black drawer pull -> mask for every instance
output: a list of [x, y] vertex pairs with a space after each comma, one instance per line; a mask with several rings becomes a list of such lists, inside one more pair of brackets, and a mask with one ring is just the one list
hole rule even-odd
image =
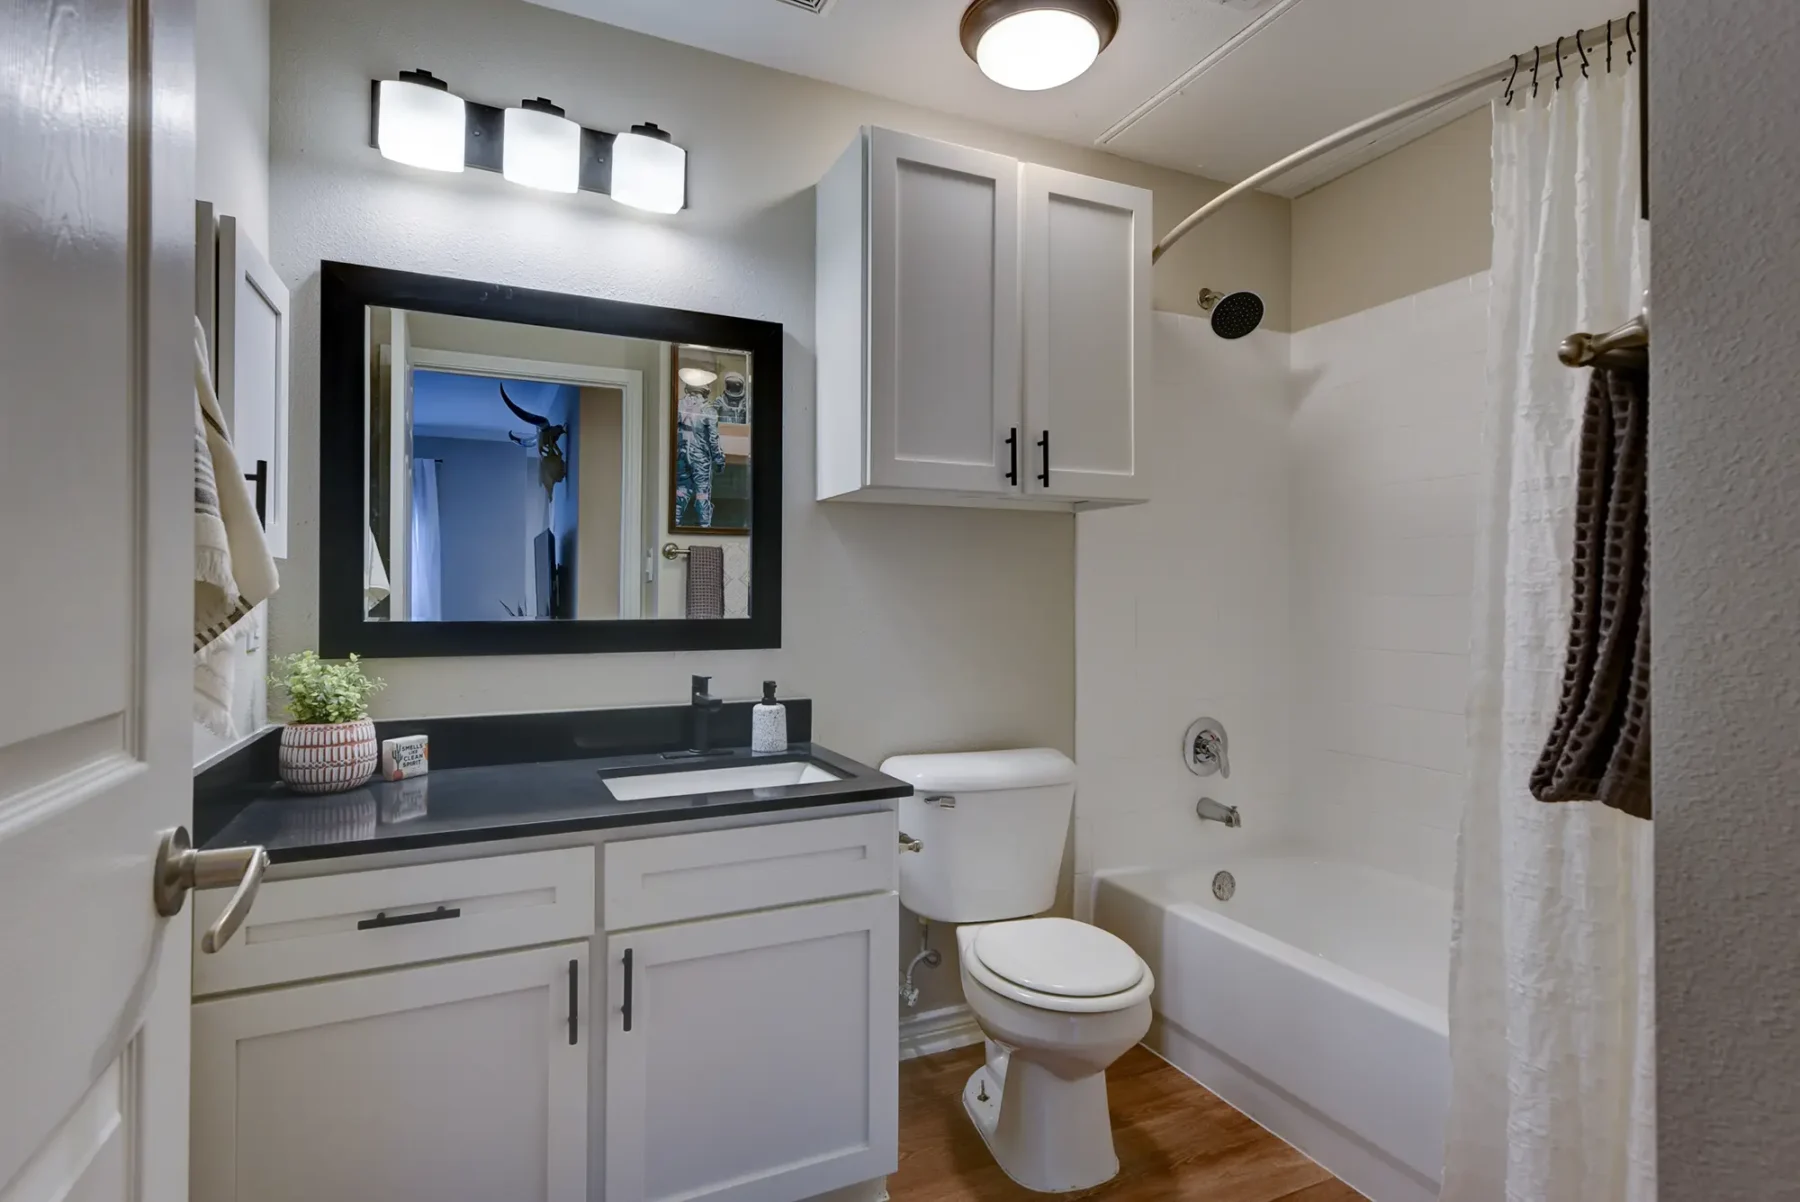
[[1038, 481], [1046, 488], [1050, 486], [1050, 450], [1049, 445], [1050, 435], [1046, 428], [1040, 436], [1039, 445], [1042, 452], [1042, 468]]
[[357, 922], [357, 930], [369, 930], [410, 925], [457, 918], [461, 916], [461, 908], [453, 908], [441, 905], [432, 911], [390, 917], [386, 912], [380, 912], [373, 918]]
[[577, 1045], [578, 1039], [579, 960], [572, 958], [569, 962], [568, 1042], [572, 1046]]
[[629, 1032], [632, 1028], [633, 959], [632, 949], [624, 949], [622, 957], [623, 969], [623, 995], [622, 1006], [623, 1030]]
[[1018, 427], [1012, 427], [1005, 441], [1009, 451], [1009, 466], [1006, 476], [1007, 482], [1015, 487], [1019, 484], [1018, 441]]

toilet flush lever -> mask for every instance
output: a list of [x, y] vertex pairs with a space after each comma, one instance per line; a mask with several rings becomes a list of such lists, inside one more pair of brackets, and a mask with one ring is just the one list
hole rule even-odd
[[903, 852], [921, 852], [923, 848], [922, 841], [912, 837], [903, 832], [899, 832], [899, 850]]

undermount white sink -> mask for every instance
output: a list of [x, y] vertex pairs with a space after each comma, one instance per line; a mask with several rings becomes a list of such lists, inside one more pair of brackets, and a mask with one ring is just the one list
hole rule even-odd
[[844, 779], [841, 775], [806, 761], [689, 769], [604, 778], [604, 783], [615, 798], [622, 801], [823, 783]]

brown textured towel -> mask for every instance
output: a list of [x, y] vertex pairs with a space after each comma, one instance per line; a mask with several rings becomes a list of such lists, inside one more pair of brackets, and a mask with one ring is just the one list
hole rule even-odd
[[1651, 818], [1649, 654], [1649, 546], [1647, 508], [1647, 381], [1644, 369], [1594, 369], [1584, 414], [1576, 516], [1573, 612], [1562, 691], [1555, 723], [1530, 782], [1532, 794], [1541, 801], [1596, 800], [1636, 817]]
[[723, 619], [723, 551], [719, 546], [693, 545], [689, 549], [686, 579], [686, 616], [691, 619]]

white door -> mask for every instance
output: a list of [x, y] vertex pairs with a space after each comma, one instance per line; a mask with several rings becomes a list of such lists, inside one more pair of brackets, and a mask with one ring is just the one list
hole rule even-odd
[[411, 615], [411, 570], [413, 426], [413, 389], [411, 351], [406, 310], [391, 309], [388, 404], [389, 453], [388, 458], [388, 537], [389, 561], [385, 566], [389, 584], [389, 620], [408, 620]]
[[588, 1086], [588, 943], [584, 941], [247, 993], [194, 1004], [194, 1130], [193, 1202], [445, 1202], [451, 1198], [500, 1202], [584, 1202], [587, 1196]]
[[612, 935], [608, 940], [605, 1161], [606, 1202], [682, 1199], [688, 1202], [788, 1202], [887, 1175], [897, 1168], [897, 997], [892, 980], [897, 956], [897, 895], [887, 893]]
[[1018, 162], [1004, 156], [878, 129], [872, 131], [869, 155], [869, 484], [980, 493], [1017, 492], [1009, 477], [1019, 433]]
[[1129, 500], [1148, 498], [1148, 486], [1137, 444], [1140, 407], [1150, 390], [1151, 194], [1146, 190], [1028, 163], [1022, 167], [1025, 412], [1030, 441], [1026, 490], [1041, 495], [1074, 499]]
[[218, 220], [217, 381], [219, 400], [232, 425], [232, 441], [241, 467], [252, 480], [252, 489], [272, 557], [286, 559], [288, 520], [288, 388], [289, 292], [235, 218], [227, 215]]
[[0, 1197], [10, 1202], [175, 1202], [186, 1197], [189, 926], [157, 916], [151, 891], [160, 831], [186, 821], [191, 809], [194, 374], [193, 5], [176, 0], [12, 0], [0, 9], [0, 339], [0, 741]]

